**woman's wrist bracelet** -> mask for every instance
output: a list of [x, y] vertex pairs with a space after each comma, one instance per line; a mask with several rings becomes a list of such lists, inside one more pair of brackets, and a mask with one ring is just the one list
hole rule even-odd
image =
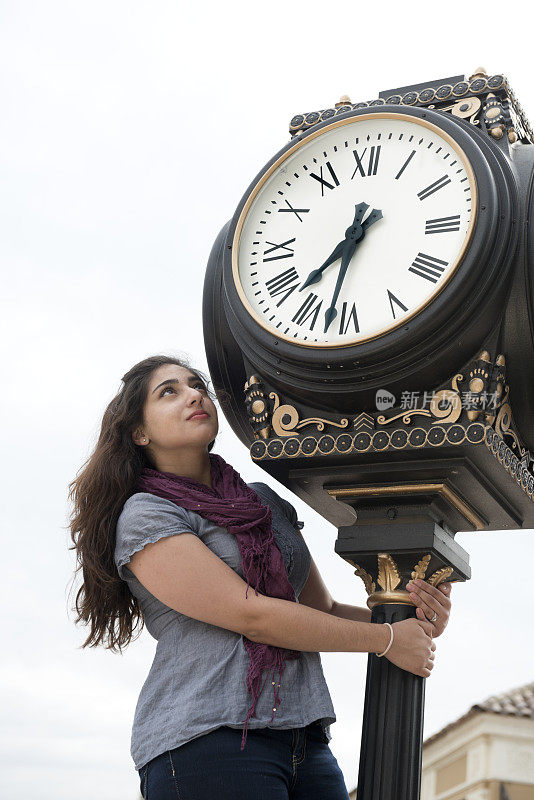
[[391, 624], [386, 622], [387, 623], [382, 623], [389, 627], [391, 632], [389, 644], [383, 652], [379, 654], [375, 654], [379, 657], [386, 655], [390, 648], [393, 643], [394, 636], [394, 632], [392, 627]]

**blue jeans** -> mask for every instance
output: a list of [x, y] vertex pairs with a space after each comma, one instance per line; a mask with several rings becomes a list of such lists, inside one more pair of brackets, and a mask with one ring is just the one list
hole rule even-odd
[[242, 730], [223, 726], [174, 749], [158, 755], [139, 770], [140, 788], [144, 800], [350, 800], [342, 773], [325, 737], [320, 723], [316, 721], [305, 727], [281, 730], [267, 728], [249, 729], [244, 750], [240, 751]]

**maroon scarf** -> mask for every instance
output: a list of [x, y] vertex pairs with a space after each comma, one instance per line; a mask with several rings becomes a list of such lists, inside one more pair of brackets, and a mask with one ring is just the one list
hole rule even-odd
[[[244, 482], [238, 472], [219, 455], [210, 453], [212, 488], [193, 479], [145, 467], [136, 485], [136, 491], [148, 492], [167, 499], [225, 528], [236, 537], [242, 560], [242, 570], [247, 582], [246, 597], [251, 584], [257, 593], [296, 602], [294, 590], [289, 581], [286, 567], [272, 531], [272, 513], [270, 508], [262, 503], [257, 493]], [[246, 681], [247, 688], [253, 699], [244, 722], [241, 751], [245, 745], [249, 718], [254, 714], [257, 699], [263, 690], [268, 674], [264, 682], [260, 687], [263, 670], [273, 668], [274, 701], [271, 722], [279, 702], [278, 686], [274, 674], [277, 668], [280, 680], [285, 668], [285, 660], [299, 658], [301, 652], [251, 641], [243, 634], [243, 643], [249, 654], [250, 660]]]

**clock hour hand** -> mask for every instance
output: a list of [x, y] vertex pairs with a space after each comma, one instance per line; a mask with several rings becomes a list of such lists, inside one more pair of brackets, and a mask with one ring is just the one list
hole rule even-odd
[[379, 209], [374, 209], [364, 221], [362, 225], [364, 232], [374, 223], [383, 217], [382, 211]]
[[341, 241], [327, 259], [320, 267], [312, 271], [299, 289], [301, 291], [311, 285], [320, 281], [324, 270], [342, 256], [345, 245], [348, 241], [357, 242], [363, 237], [365, 228], [361, 221], [369, 205], [363, 202], [355, 206], [355, 213], [352, 225], [345, 231], [345, 239]]
[[346, 240], [342, 240], [335, 248], [322, 265], [318, 268], [310, 272], [306, 280], [298, 290], [301, 291], [310, 285], [316, 283], [321, 280], [322, 274], [325, 269], [341, 257], [343, 253], [343, 249], [346, 243]]
[[324, 333], [326, 333], [331, 323], [337, 315], [336, 303], [351, 260], [357, 247], [357, 242], [348, 240], [345, 244], [340, 267], [330, 307], [325, 311], [325, 324]]

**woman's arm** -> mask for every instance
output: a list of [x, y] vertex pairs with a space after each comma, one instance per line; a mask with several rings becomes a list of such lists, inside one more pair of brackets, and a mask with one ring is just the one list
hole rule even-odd
[[[132, 556], [129, 566], [140, 582], [156, 597], [167, 606], [194, 618], [244, 634], [250, 639], [291, 649], [314, 651], [381, 652], [387, 647], [390, 635], [387, 626], [334, 618], [329, 614], [300, 604], [256, 593], [252, 587], [246, 592], [246, 585], [242, 578], [209, 549], [202, 541], [192, 534], [184, 532], [147, 545]], [[314, 565], [314, 579], [320, 574]]]
[[[256, 642], [304, 651], [370, 652], [381, 653], [387, 644], [383, 638], [388, 630], [386, 625], [348, 620], [299, 604], [267, 596], [260, 596], [261, 601], [256, 606], [258, 614], [254, 631], [250, 636]], [[393, 623], [394, 639], [386, 658], [401, 668], [423, 677], [428, 677], [433, 667], [435, 645], [430, 636], [432, 624], [413, 618]]]
[[311, 564], [307, 580], [298, 598], [300, 604], [325, 612], [337, 617], [360, 622], [370, 623], [371, 619], [371, 613], [369, 608], [339, 603], [333, 599], [329, 591], [322, 578], [313, 558], [311, 558]]
[[388, 626], [345, 619], [299, 604], [263, 595], [257, 607], [258, 613], [255, 629], [248, 637], [255, 641], [281, 647], [312, 652], [370, 652], [381, 653], [387, 646], [390, 639]]
[[[200, 621], [243, 634], [253, 641], [300, 651], [368, 652], [381, 653], [388, 645], [391, 636], [388, 626], [345, 619], [287, 600], [255, 593], [252, 587], [248, 589], [243, 579], [191, 532], [182, 532], [148, 544], [131, 556], [129, 566], [140, 582], [158, 599], [170, 608]], [[394, 642], [386, 657], [401, 667], [427, 678], [433, 665], [432, 651], [435, 646], [430, 639], [431, 623], [412, 619], [394, 623]]]
[[370, 623], [371, 619], [371, 612], [369, 608], [365, 607], [361, 607], [353, 605], [340, 603], [334, 601], [333, 607], [330, 613], [335, 616], [360, 622], [366, 622]]

